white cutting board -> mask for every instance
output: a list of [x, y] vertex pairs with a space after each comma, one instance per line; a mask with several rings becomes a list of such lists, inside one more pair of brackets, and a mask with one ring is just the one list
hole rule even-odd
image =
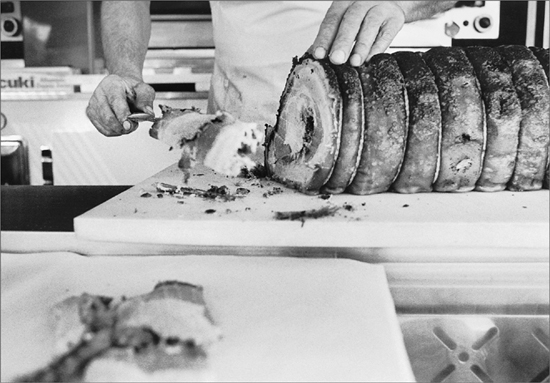
[[85, 292], [110, 296], [132, 296], [149, 292], [157, 282], [172, 279], [203, 285], [205, 300], [210, 312], [223, 333], [223, 338], [210, 353], [210, 364], [219, 381], [414, 381], [383, 267], [350, 260], [220, 256], [213, 257], [181, 256], [124, 257], [120, 256], [84, 257], [71, 253], [9, 254], [3, 253], [1, 275], [2, 314], [1, 319], [1, 381], [9, 381], [14, 377], [33, 370], [51, 361], [54, 340], [49, 322], [49, 311], [54, 304], [70, 296]]
[[[175, 185], [182, 185], [181, 173], [174, 164], [168, 168], [75, 219], [75, 232], [79, 238], [90, 240], [190, 245], [230, 246], [349, 247], [498, 247], [545, 248], [549, 246], [549, 191], [545, 190], [532, 192], [462, 193], [430, 193], [405, 195], [386, 193], [367, 196], [357, 196], [348, 194], [334, 195], [328, 200], [301, 194], [268, 180], [252, 180], [221, 176], [203, 167], [197, 167], [187, 186], [208, 190], [210, 185], [227, 186], [232, 194], [239, 187], [250, 189], [250, 194], [231, 202], [212, 201], [197, 197], [186, 197], [182, 204], [172, 197], [157, 198], [154, 184], [159, 181]], [[274, 220], [274, 212], [316, 209], [326, 206], [338, 206], [342, 208], [333, 216], [299, 222]], [[276, 187], [283, 188], [283, 193], [264, 196]], [[140, 190], [149, 191], [153, 196], [149, 198], [140, 198]], [[216, 210], [211, 215], [205, 212], [210, 209]], [[351, 206], [351, 210], [344, 209], [345, 204]]]

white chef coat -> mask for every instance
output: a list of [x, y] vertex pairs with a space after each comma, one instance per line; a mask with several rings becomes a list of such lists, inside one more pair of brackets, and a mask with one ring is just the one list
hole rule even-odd
[[211, 1], [211, 5], [216, 53], [215, 66], [211, 84], [208, 109], [210, 113], [220, 110], [227, 111], [244, 121], [257, 123], [262, 127], [266, 124], [274, 125], [280, 98], [288, 75], [292, 66], [292, 58], [303, 54], [313, 43], [322, 21], [331, 3], [330, 1]]

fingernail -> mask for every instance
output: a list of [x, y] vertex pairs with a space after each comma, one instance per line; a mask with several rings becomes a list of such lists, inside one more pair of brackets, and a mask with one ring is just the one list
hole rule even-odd
[[144, 107], [145, 111], [146, 112], [152, 115], [154, 115], [154, 111], [153, 110], [150, 106], [146, 106]]
[[314, 54], [315, 58], [320, 59], [321, 59], [325, 58], [326, 54], [326, 50], [325, 49], [321, 47], [317, 47], [314, 52]]
[[345, 54], [344, 52], [340, 50], [335, 50], [330, 56], [331, 61], [335, 64], [341, 64], [345, 62]]
[[132, 128], [132, 124], [128, 121], [127, 120], [123, 122], [123, 126], [124, 130], [128, 131], [129, 130]]
[[349, 58], [349, 62], [351, 66], [357, 66], [361, 65], [361, 56], [360, 56], [356, 53]]

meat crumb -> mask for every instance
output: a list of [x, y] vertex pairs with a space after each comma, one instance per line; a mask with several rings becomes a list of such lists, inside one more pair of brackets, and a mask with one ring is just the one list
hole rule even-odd
[[353, 211], [354, 209], [352, 205], [345, 203], [343, 206], [344, 209], [348, 211]]
[[216, 210], [214, 209], [209, 209], [205, 210], [205, 213], [208, 214], [212, 214], [216, 212]]
[[257, 164], [259, 165], [257, 165], [251, 169], [246, 168], [242, 168], [239, 177], [250, 179], [255, 179], [266, 178], [267, 176], [267, 172], [266, 168], [262, 165]]
[[405, 204], [401, 207], [407, 208], [405, 207], [409, 207], [409, 205], [408, 204]]

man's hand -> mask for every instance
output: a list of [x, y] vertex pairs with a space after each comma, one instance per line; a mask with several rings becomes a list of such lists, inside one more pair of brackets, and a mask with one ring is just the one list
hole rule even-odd
[[338, 65], [348, 61], [353, 66], [359, 66], [376, 54], [384, 52], [405, 23], [430, 17], [437, 13], [450, 9], [454, 6], [455, 1], [334, 1], [327, 12], [313, 45], [310, 50], [317, 59], [322, 59], [328, 55], [332, 63]]
[[375, 54], [384, 52], [399, 31], [405, 23], [405, 14], [401, 7], [392, 1], [334, 1], [328, 11], [323, 21], [313, 46], [313, 55], [319, 59], [324, 58], [328, 54], [331, 62], [338, 65], [349, 60], [352, 66], [358, 66], [367, 61]]
[[101, 6], [101, 27], [103, 48], [109, 75], [103, 79], [94, 92], [87, 107], [86, 114], [98, 131], [107, 136], [118, 136], [132, 132], [137, 128], [138, 124], [126, 118], [132, 113], [145, 112], [154, 115], [152, 107], [155, 94], [153, 88], [143, 82], [142, 78], [143, 66], [150, 36], [151, 25], [149, 8], [150, 4], [146, 1], [102, 1]]
[[153, 102], [155, 95], [153, 88], [141, 81], [130, 77], [123, 77], [116, 75], [109, 75], [103, 79], [94, 92], [89, 102], [86, 112], [88, 117], [97, 130], [106, 136], [118, 136], [130, 133], [137, 129], [138, 123], [126, 119], [131, 113], [140, 112], [144, 112], [154, 115], [153, 108]]

